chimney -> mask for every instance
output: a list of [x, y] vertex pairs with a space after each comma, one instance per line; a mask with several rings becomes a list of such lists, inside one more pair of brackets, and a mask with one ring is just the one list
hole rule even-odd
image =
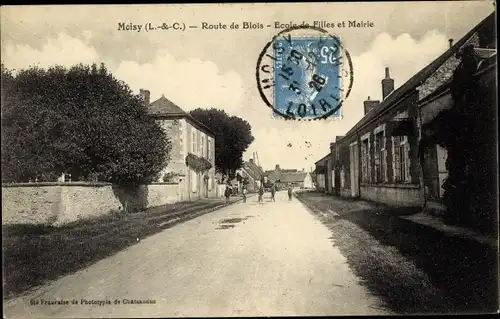
[[250, 159], [249, 160], [250, 163], [254, 164], [254, 159], [252, 158]]
[[150, 90], [140, 89], [140, 97], [143, 102], [144, 102], [145, 106], [149, 107], [150, 103]]
[[279, 164], [276, 164], [275, 169], [279, 170], [280, 168]]
[[455, 40], [452, 39], [447, 40], [449, 41], [449, 47], [451, 48], [453, 45], [453, 41]]
[[387, 66], [385, 69], [385, 77], [382, 81], [382, 93], [383, 101], [394, 89], [394, 80], [390, 78], [389, 69]]
[[370, 96], [368, 96], [367, 100], [364, 101], [364, 113], [365, 115], [378, 105], [381, 102], [377, 100], [372, 100], [371, 101]]

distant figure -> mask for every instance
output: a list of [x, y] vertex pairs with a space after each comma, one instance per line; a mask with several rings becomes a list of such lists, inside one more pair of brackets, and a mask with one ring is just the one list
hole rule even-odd
[[288, 196], [290, 202], [292, 199], [292, 184], [289, 184], [288, 187]]
[[226, 198], [226, 203], [229, 203], [229, 201], [231, 193], [231, 189], [230, 185], [227, 185], [225, 190], [224, 194]]
[[276, 188], [274, 183], [271, 188], [271, 198], [274, 203], [275, 199]]
[[264, 192], [264, 188], [262, 186], [259, 188], [258, 195], [258, 202], [262, 202], [263, 201], [262, 198]]
[[242, 191], [243, 197], [243, 203], [246, 203], [246, 199], [247, 189], [245, 188], [244, 187]]

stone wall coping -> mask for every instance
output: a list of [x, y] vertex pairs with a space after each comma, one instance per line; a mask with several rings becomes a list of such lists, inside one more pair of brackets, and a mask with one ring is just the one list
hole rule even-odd
[[417, 184], [401, 184], [403, 183], [390, 184], [384, 183], [386, 184], [380, 183], [382, 184], [363, 184], [363, 183], [359, 185], [362, 187], [370, 187], [389, 188], [395, 188], [414, 189], [419, 189], [421, 185]]
[[[75, 186], [84, 187], [101, 187], [117, 185], [115, 184], [104, 182], [33, 182], [31, 183], [2, 183], [2, 188], [26, 187], [51, 187], [60, 186], [77, 187]], [[176, 182], [156, 182], [149, 184], [143, 184], [146, 185], [180, 185]]]
[[146, 184], [147, 185], [179, 185], [179, 183], [177, 182], [152, 182], [154, 183]]
[[33, 182], [31, 183], [2, 183], [2, 188], [7, 187], [34, 187], [57, 186], [73, 186], [94, 187], [101, 187], [114, 185], [112, 183], [102, 182]]

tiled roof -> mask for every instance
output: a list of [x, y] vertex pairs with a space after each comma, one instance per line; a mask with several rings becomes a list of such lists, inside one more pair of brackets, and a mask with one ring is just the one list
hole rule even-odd
[[157, 100], [151, 103], [149, 108], [149, 112], [151, 115], [174, 116], [185, 116], [188, 114], [178, 106], [169, 100], [164, 96], [162, 96]]
[[264, 174], [263, 170], [258, 166], [254, 163], [249, 162], [245, 162], [244, 165], [245, 171], [255, 180], [260, 180], [262, 175]]
[[478, 31], [478, 29], [495, 18], [494, 13], [492, 13], [457, 42], [450, 48], [415, 75], [388, 96], [377, 106], [365, 116], [346, 133], [345, 136], [349, 136], [366, 124], [370, 122], [380, 114], [393, 106], [395, 102], [419, 86], [428, 78], [445, 62], [451, 57], [457, 53], [460, 49], [474, 33]]
[[[492, 65], [496, 65], [496, 50], [492, 49], [475, 48], [474, 50], [476, 55], [479, 58], [479, 62], [477, 68], [476, 75], [485, 69], [492, 66]], [[451, 85], [452, 79], [450, 79], [437, 88], [430, 94], [425, 97], [418, 102], [419, 105], [424, 105], [428, 103], [445, 92], [449, 89]]]
[[148, 110], [150, 115], [154, 116], [169, 117], [182, 117], [186, 118], [193, 124], [201, 129], [206, 131], [214, 136], [215, 134], [206, 126], [198, 121], [188, 113], [183, 110], [178, 106], [174, 103], [166, 98], [163, 94], [159, 99], [151, 103]]
[[296, 173], [283, 173], [280, 178], [280, 182], [283, 183], [303, 182], [307, 174], [308, 173], [302, 172], [298, 172]]
[[319, 166], [325, 165], [325, 163], [324, 163], [326, 160], [331, 154], [329, 153], [327, 154], [322, 158], [316, 162], [314, 163]]

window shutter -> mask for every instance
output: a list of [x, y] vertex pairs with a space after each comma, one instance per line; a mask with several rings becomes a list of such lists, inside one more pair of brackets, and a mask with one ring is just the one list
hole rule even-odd
[[387, 183], [388, 182], [387, 169], [387, 157], [386, 144], [386, 140], [385, 131], [384, 131], [382, 139], [382, 174], [383, 182]]
[[404, 171], [405, 177], [405, 181], [409, 182], [411, 181], [410, 164], [410, 147], [409, 143], [405, 143], [404, 146], [405, 162], [405, 173]]
[[382, 168], [381, 166], [382, 172], [382, 178], [383, 182], [388, 182], [387, 177], [387, 153], [384, 148], [384, 150], [380, 153], [382, 153]]
[[373, 153], [374, 159], [373, 164], [374, 162], [374, 182], [378, 182], [379, 178], [379, 172], [380, 168], [379, 163], [379, 141], [378, 134], [375, 134], [374, 137], [374, 148]]
[[367, 165], [367, 148], [365, 143], [363, 141], [362, 143], [361, 148], [361, 152], [362, 170], [362, 178], [363, 182], [367, 182], [368, 181], [367, 176], [368, 176]]
[[394, 181], [397, 182], [400, 180], [400, 155], [398, 142], [397, 138], [393, 137], [392, 139], [393, 149], [393, 167]]
[[341, 182], [340, 180], [341, 184], [341, 188], [344, 188], [345, 182], [345, 175], [344, 168], [342, 168], [341, 173]]
[[367, 171], [368, 175], [367, 178], [367, 182], [370, 183], [371, 181], [371, 149], [370, 138], [368, 138], [367, 156]]
[[192, 132], [192, 153], [195, 154], [196, 154], [196, 139], [195, 132]]

